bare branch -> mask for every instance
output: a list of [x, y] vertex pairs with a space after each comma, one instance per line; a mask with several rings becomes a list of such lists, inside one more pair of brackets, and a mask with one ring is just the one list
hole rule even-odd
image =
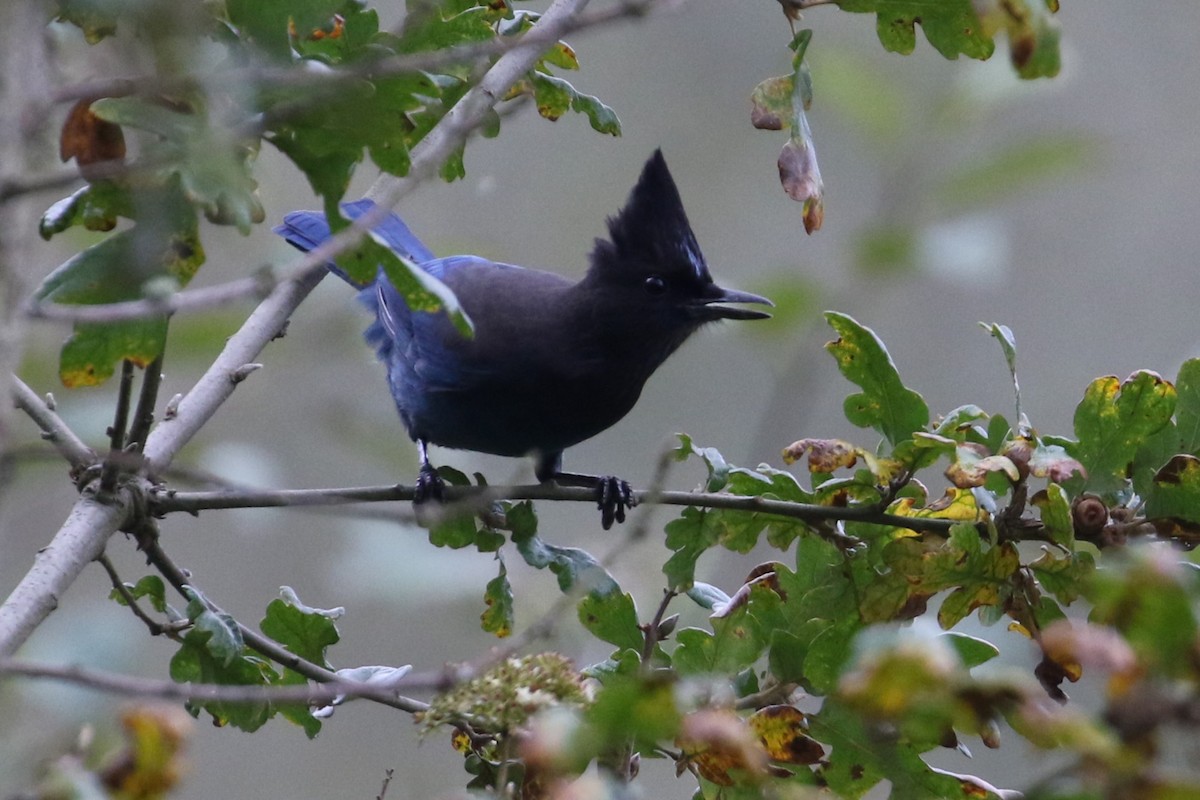
[[[762, 497], [703, 492], [638, 490], [633, 493], [639, 505], [670, 505], [748, 511], [818, 523], [842, 521], [857, 521], [904, 528], [916, 531], [946, 531], [956, 523], [952, 520], [887, 514], [874, 507], [843, 507], [798, 503]], [[154, 512], [160, 514], [182, 511], [192, 513], [207, 509], [333, 505], [362, 502], [411, 501], [415, 492], [412, 486], [388, 486], [287, 490], [188, 492], [170, 492], [155, 494], [151, 501]], [[561, 486], [552, 483], [479, 487], [445, 486], [446, 514], [460, 513], [498, 499], [595, 503], [595, 491], [589, 488]]]
[[0, 675], [17, 676], [66, 682], [94, 690], [140, 698], [194, 702], [255, 703], [303, 703], [310, 706], [325, 706], [340, 698], [362, 698], [394, 706], [397, 696], [395, 690], [376, 684], [342, 679], [336, 676], [328, 682], [312, 685], [265, 686], [177, 683], [167, 680], [147, 679], [75, 666], [59, 666], [32, 663], [13, 659], [0, 659]]
[[28, 415], [43, 432], [43, 437], [52, 444], [74, 469], [81, 470], [96, 463], [99, 459], [95, 451], [84, 443], [58, 415], [49, 407], [44, 399], [39, 396], [21, 379], [14, 375], [10, 378], [14, 388], [14, 399], [16, 407]]
[[109, 504], [100, 503], [92, 495], [86, 495], [77, 502], [52, 541], [36, 553], [33, 565], [0, 608], [0, 658], [12, 655], [58, 605], [58, 600], [74, 582], [84, 567], [100, 555], [109, 536], [125, 523], [128, 515], [128, 506], [119, 492]]

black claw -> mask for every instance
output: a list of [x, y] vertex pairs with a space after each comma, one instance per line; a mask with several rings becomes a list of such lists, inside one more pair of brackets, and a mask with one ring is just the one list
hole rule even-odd
[[421, 466], [415, 488], [413, 501], [416, 506], [428, 502], [443, 503], [445, 483], [432, 465], [426, 463]]
[[626, 518], [626, 510], [635, 506], [636, 501], [629, 483], [614, 476], [599, 476], [597, 483], [597, 492], [598, 508], [601, 513], [602, 528], [606, 530], [610, 529], [614, 522], [624, 523]]

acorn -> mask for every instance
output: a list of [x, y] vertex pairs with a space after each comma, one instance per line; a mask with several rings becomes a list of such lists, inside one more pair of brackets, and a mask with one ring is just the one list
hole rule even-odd
[[1074, 530], [1077, 537], [1087, 539], [1095, 539], [1109, 522], [1109, 510], [1105, 503], [1097, 496], [1090, 494], [1084, 494], [1076, 498], [1072, 504], [1072, 517]]

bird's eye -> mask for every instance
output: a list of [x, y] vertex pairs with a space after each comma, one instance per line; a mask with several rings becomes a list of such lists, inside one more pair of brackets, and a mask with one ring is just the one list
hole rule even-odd
[[666, 282], [661, 276], [653, 275], [645, 279], [644, 286], [648, 294], [656, 296], [664, 294], [667, 288]]

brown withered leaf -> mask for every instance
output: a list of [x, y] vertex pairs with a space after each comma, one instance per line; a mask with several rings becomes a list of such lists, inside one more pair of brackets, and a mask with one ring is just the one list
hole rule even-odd
[[811, 141], [793, 136], [784, 146], [778, 160], [778, 166], [781, 185], [788, 196], [802, 204], [803, 221], [806, 233], [811, 234], [820, 228], [823, 222], [823, 185], [814, 149]]
[[60, 159], [65, 162], [74, 157], [85, 177], [89, 165], [100, 162], [124, 160], [126, 153], [123, 131], [119, 125], [100, 119], [90, 109], [91, 104], [96, 98], [87, 98], [77, 102], [68, 113], [60, 134]]

